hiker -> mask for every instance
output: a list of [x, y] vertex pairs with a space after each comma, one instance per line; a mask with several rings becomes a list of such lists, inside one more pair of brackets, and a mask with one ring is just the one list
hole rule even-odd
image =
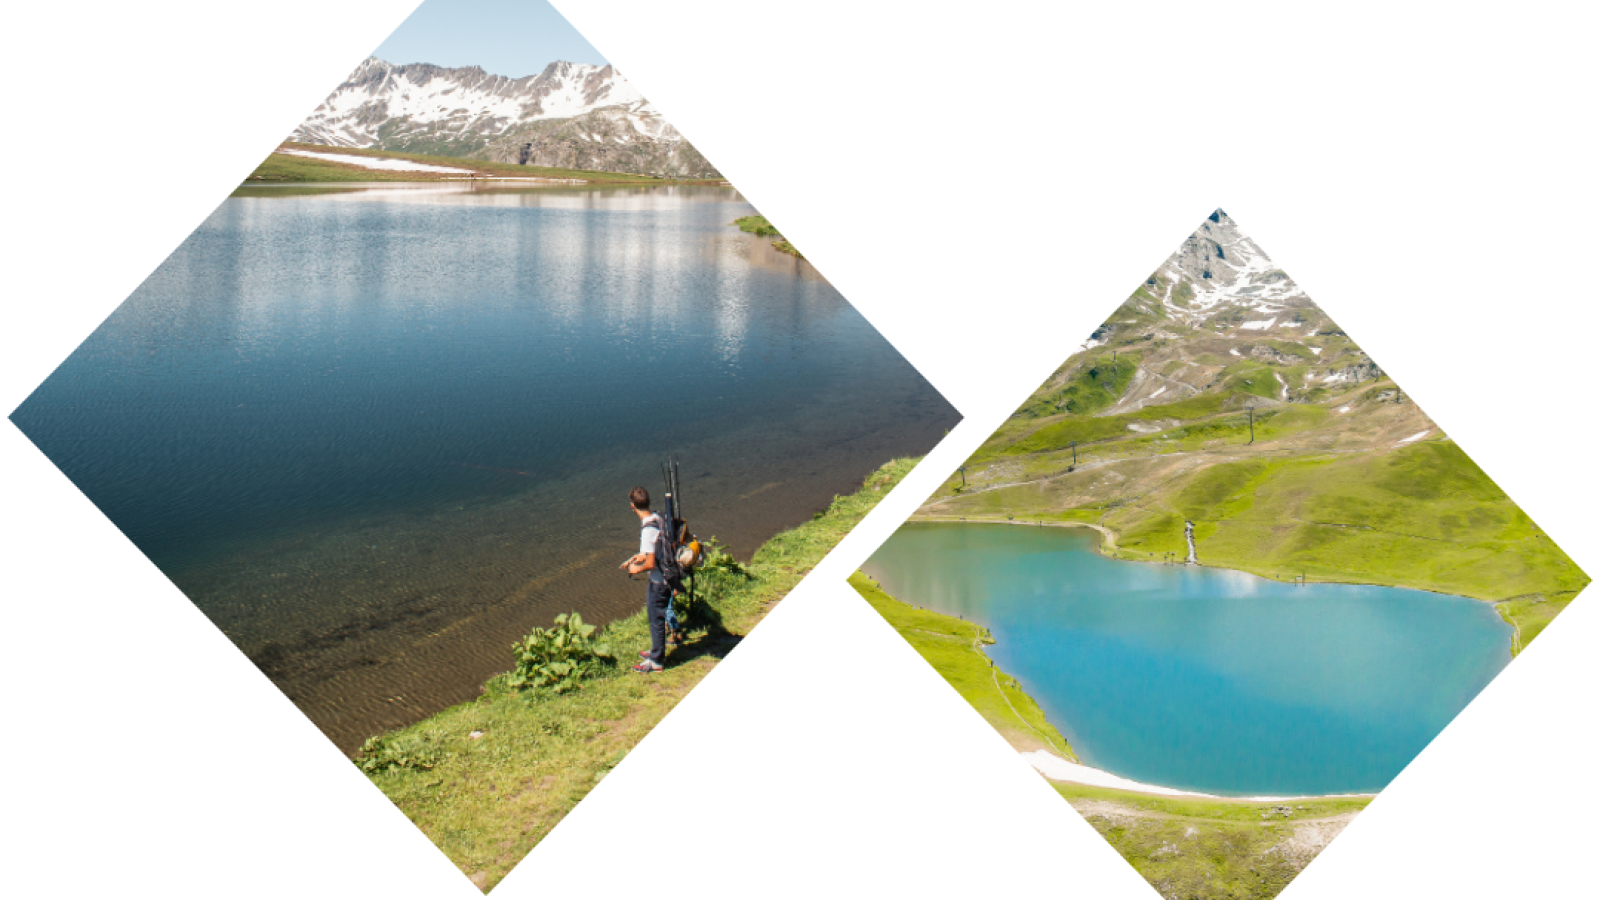
[[639, 519], [641, 526], [639, 552], [622, 565], [630, 575], [648, 571], [646, 610], [652, 641], [651, 648], [633, 668], [642, 673], [660, 672], [664, 669], [666, 642], [672, 590], [656, 563], [655, 549], [662, 522], [660, 517], [650, 511], [648, 491], [642, 487], [634, 487], [629, 495], [631, 509]]

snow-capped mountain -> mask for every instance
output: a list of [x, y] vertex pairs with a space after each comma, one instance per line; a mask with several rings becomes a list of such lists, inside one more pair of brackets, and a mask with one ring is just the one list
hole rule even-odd
[[398, 66], [369, 57], [290, 136], [288, 140], [322, 145], [371, 148], [608, 171], [631, 171], [682, 177], [718, 177], [714, 169], [614, 68], [555, 61], [537, 75], [516, 79], [490, 74], [478, 67], [449, 69], [425, 63]]
[[[1314, 306], [1294, 282], [1266, 256], [1250, 238], [1240, 233], [1233, 219], [1220, 209], [1213, 212], [1157, 272], [1165, 279], [1167, 290], [1163, 303], [1179, 319], [1199, 321], [1215, 310], [1219, 304], [1230, 304], [1264, 314]], [[1172, 288], [1188, 283], [1193, 296], [1184, 307], [1172, 304]]]
[[[1245, 393], [1288, 403], [1319, 397], [1341, 385], [1351, 385], [1382, 378], [1382, 371], [1220, 208], [1206, 219], [1086, 341], [1055, 376], [1055, 383], [1081, 368], [1094, 366], [1107, 346], [1142, 355], [1132, 380], [1123, 386], [1109, 412], [1123, 413], [1208, 392], [1240, 389], [1231, 378], [1240, 367], [1267, 365], [1284, 369], [1270, 373], [1275, 388], [1265, 391], [1249, 377]], [[1039, 408], [1054, 413], [1058, 407], [1047, 405]]]

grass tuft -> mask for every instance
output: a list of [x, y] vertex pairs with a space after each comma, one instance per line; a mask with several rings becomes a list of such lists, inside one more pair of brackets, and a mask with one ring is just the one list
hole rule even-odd
[[759, 236], [778, 238], [770, 242], [774, 249], [791, 256], [803, 259], [802, 254], [762, 215], [752, 215], [739, 218], [732, 223], [742, 231]]

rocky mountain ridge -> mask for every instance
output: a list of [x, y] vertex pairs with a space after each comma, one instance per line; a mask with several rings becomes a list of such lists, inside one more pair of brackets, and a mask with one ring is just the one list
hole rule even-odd
[[485, 159], [498, 162], [699, 178], [720, 178], [714, 167], [612, 67], [556, 61], [536, 75], [515, 79], [488, 73], [480, 67], [446, 68], [422, 62], [398, 66], [369, 57], [287, 138], [305, 143]]

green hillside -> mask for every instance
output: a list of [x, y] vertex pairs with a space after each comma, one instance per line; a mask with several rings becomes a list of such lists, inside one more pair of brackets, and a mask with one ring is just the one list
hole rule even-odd
[[[1334, 323], [1302, 294], [1275, 304], [1227, 299], [1204, 301], [1189, 280], [1164, 269], [1145, 283], [1095, 331], [1095, 339], [1064, 362], [919, 510], [919, 517], [1076, 521], [1103, 526], [1116, 536], [1102, 552], [1128, 559], [1179, 563], [1189, 556], [1184, 526], [1193, 522], [1196, 562], [1275, 578], [1387, 584], [1458, 594], [1489, 601], [1519, 630], [1514, 650], [1520, 652], [1588, 582], [1588, 577]], [[1253, 276], [1259, 285], [1285, 284], [1278, 274]]]

